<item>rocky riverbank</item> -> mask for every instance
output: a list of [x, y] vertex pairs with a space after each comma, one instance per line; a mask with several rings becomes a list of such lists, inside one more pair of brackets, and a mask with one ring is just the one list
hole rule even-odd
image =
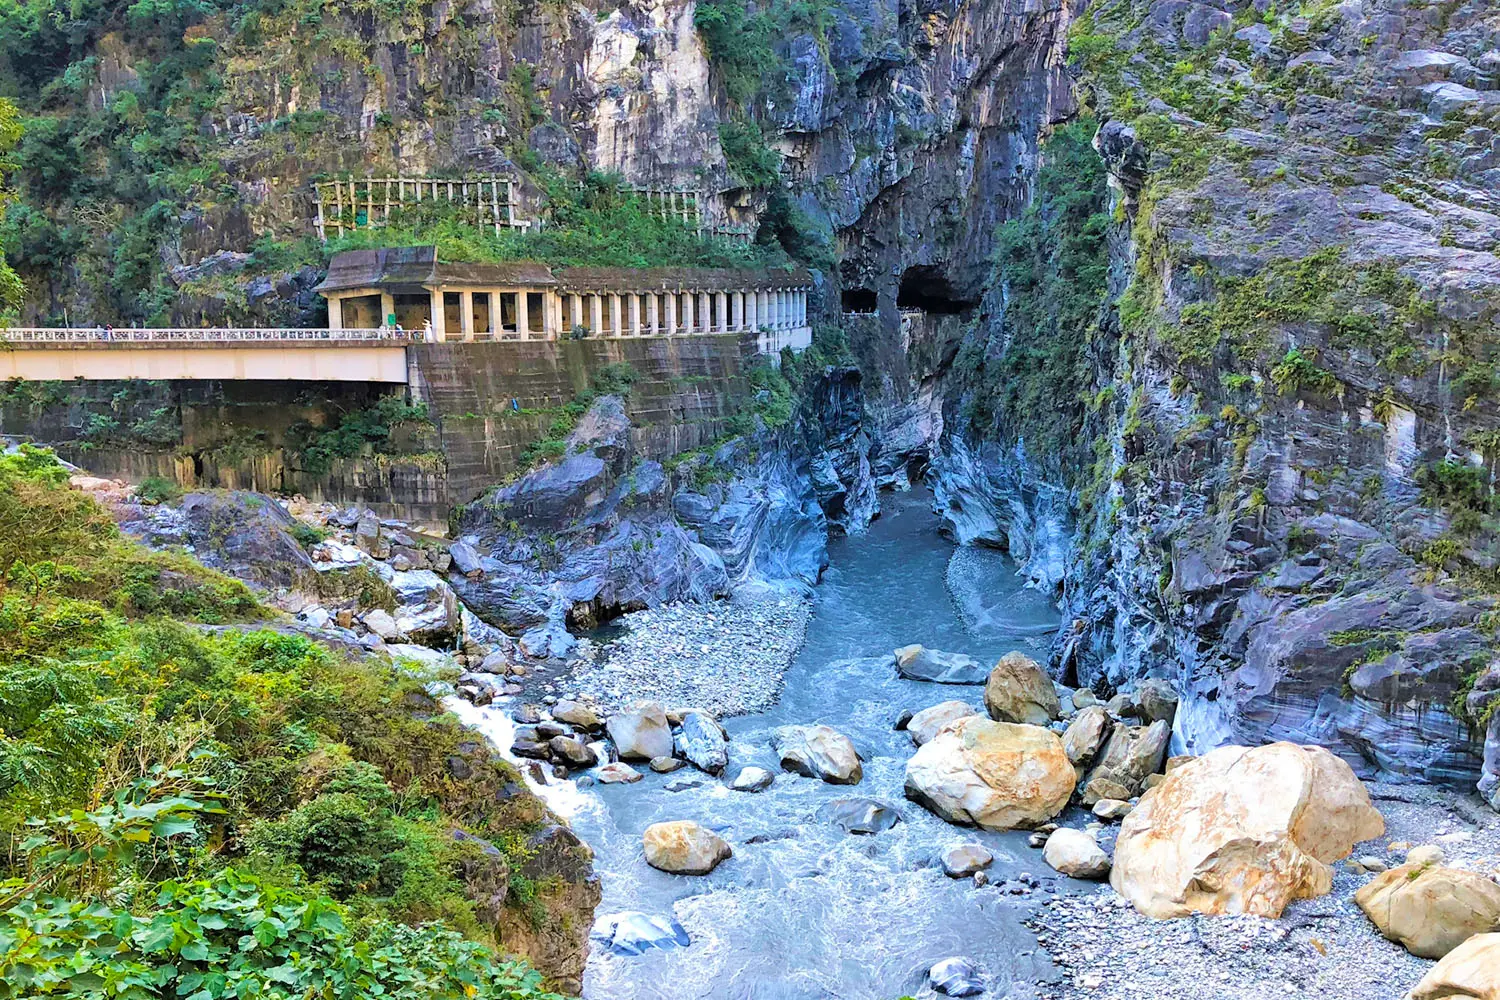
[[1358, 846], [1351, 861], [1335, 864], [1331, 893], [1292, 904], [1278, 920], [1248, 915], [1189, 917], [1162, 922], [1142, 915], [1107, 885], [1083, 894], [1048, 891], [1030, 926], [1064, 972], [1062, 982], [1039, 990], [1045, 1000], [1084, 996], [1101, 1000], [1225, 1000], [1283, 1000], [1290, 997], [1316, 997], [1320, 1000], [1400, 1000], [1433, 965], [1385, 939], [1355, 903], [1354, 894], [1376, 876], [1365, 868], [1395, 867], [1405, 859], [1408, 845], [1434, 844], [1444, 852], [1443, 865], [1500, 878], [1500, 820], [1476, 799], [1421, 786], [1371, 784], [1371, 797], [1386, 821], [1386, 835]]
[[639, 700], [698, 707], [719, 718], [761, 711], [776, 703], [784, 674], [803, 642], [811, 612], [810, 600], [802, 596], [760, 595], [707, 604], [677, 603], [630, 614], [616, 620], [623, 633], [598, 646], [593, 659], [579, 666], [561, 683], [610, 713]]

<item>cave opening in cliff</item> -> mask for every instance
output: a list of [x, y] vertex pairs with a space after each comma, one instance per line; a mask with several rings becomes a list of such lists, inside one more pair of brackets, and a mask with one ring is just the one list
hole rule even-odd
[[914, 265], [903, 272], [897, 295], [897, 307], [903, 310], [919, 310], [934, 314], [957, 314], [972, 308], [976, 302], [959, 294], [939, 266], [932, 265]]
[[878, 306], [877, 295], [875, 291], [865, 288], [846, 288], [841, 291], [841, 308], [844, 313], [864, 314], [877, 312]]

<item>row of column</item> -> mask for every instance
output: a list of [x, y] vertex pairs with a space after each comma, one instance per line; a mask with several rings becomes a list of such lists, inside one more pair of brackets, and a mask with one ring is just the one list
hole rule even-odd
[[562, 293], [567, 302], [564, 312], [567, 328], [586, 326], [594, 335], [645, 336], [752, 331], [764, 328], [775, 330], [794, 329], [807, 324], [807, 292], [802, 290], [768, 290], [764, 291], [692, 291], [661, 293], [600, 293], [578, 292]]

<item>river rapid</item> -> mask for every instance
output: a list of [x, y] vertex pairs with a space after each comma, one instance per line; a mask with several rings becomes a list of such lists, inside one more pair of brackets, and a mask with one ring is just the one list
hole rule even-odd
[[[679, 921], [690, 943], [626, 956], [594, 941], [585, 981], [586, 1000], [812, 1000], [882, 1000], [930, 994], [925, 974], [933, 962], [964, 955], [982, 966], [989, 995], [1021, 1000], [1058, 973], [1022, 924], [1030, 902], [1019, 886], [1055, 877], [1020, 833], [986, 833], [949, 825], [903, 797], [904, 766], [915, 749], [908, 735], [892, 727], [900, 713], [959, 698], [982, 708], [982, 687], [927, 684], [898, 678], [889, 662], [867, 660], [910, 642], [973, 655], [988, 663], [1014, 648], [1040, 655], [1057, 614], [1045, 596], [1024, 588], [1013, 564], [999, 552], [956, 549], [941, 537], [926, 493], [886, 496], [883, 514], [864, 535], [834, 539], [804, 644], [789, 670], [779, 704], [765, 713], [723, 720], [730, 737], [730, 776], [747, 763], [777, 772], [775, 783], [760, 794], [730, 791], [725, 781], [687, 769], [629, 784], [579, 788], [565, 781], [538, 789], [594, 850], [604, 889], [595, 927], [602, 930], [621, 912]], [[857, 786], [836, 786], [780, 771], [771, 740], [775, 726], [827, 723], [852, 738], [864, 761], [864, 778]], [[707, 877], [682, 877], [656, 871], [644, 863], [641, 834], [653, 822], [691, 818], [721, 833], [735, 854]], [[903, 821], [878, 835], [848, 835], [819, 816], [827, 802], [855, 796], [876, 799], [898, 809]], [[946, 877], [938, 859], [949, 846], [978, 841], [995, 855], [987, 888]], [[506, 748], [509, 724], [499, 710], [464, 706], [459, 713]]]

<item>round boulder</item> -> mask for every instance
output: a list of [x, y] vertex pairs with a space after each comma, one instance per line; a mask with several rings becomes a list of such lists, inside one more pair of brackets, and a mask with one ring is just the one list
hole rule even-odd
[[1160, 919], [1191, 914], [1250, 914], [1277, 918], [1291, 901], [1328, 893], [1332, 883], [1331, 862], [1348, 856], [1355, 844], [1383, 834], [1384, 822], [1348, 765], [1325, 749], [1282, 742], [1255, 748], [1221, 747], [1171, 772], [1124, 819], [1117, 839], [1110, 884], [1143, 914]]
[[643, 844], [647, 863], [653, 867], [673, 874], [694, 875], [708, 874], [722, 861], [733, 855], [730, 845], [715, 833], [691, 820], [680, 820], [651, 824], [643, 833]]
[[1111, 867], [1109, 858], [1092, 836], [1085, 832], [1069, 828], [1062, 828], [1055, 831], [1048, 837], [1043, 854], [1044, 860], [1053, 868], [1065, 876], [1081, 879], [1103, 879], [1108, 875]]
[[934, 990], [941, 995], [955, 997], [967, 997], [981, 995], [985, 989], [982, 971], [976, 962], [965, 957], [950, 957], [935, 964], [930, 968], [928, 976]]
[[944, 725], [960, 718], [977, 715], [977, 710], [966, 702], [955, 700], [949, 700], [919, 711], [912, 715], [905, 728], [917, 745], [921, 746], [929, 742]]
[[825, 725], [809, 726], [786, 726], [778, 728], [774, 733], [773, 741], [784, 769], [809, 777], [815, 777], [832, 784], [856, 784], [862, 779], [862, 766], [857, 752], [848, 737]]
[[1433, 967], [1407, 995], [1407, 1000], [1500, 1000], [1500, 932], [1473, 936], [1449, 953]]
[[984, 703], [991, 718], [998, 721], [1044, 726], [1060, 716], [1061, 704], [1051, 680], [1036, 662], [1022, 653], [1014, 651], [1004, 655], [990, 672], [984, 688]]
[[636, 705], [610, 716], [606, 726], [609, 737], [615, 743], [620, 759], [649, 761], [655, 757], [674, 756], [674, 741], [666, 714], [661, 705], [651, 702]]
[[752, 765], [747, 765], [738, 772], [730, 783], [730, 788], [736, 791], [749, 792], [759, 792], [769, 787], [774, 781], [774, 774], [765, 768]]
[[942, 856], [942, 864], [945, 874], [953, 878], [967, 878], [988, 867], [993, 861], [993, 854], [981, 844], [969, 843], [955, 846], [944, 852]]
[[887, 803], [868, 798], [855, 797], [832, 800], [820, 809], [821, 817], [848, 834], [875, 834], [890, 829], [901, 820], [899, 812]]
[[1415, 956], [1440, 959], [1472, 936], [1500, 930], [1500, 886], [1477, 873], [1431, 865], [1407, 864], [1386, 871], [1361, 888], [1355, 895], [1355, 901], [1386, 938], [1399, 943]]
[[905, 780], [905, 795], [951, 822], [998, 830], [1035, 827], [1049, 820], [1064, 808], [1074, 788], [1076, 775], [1057, 735], [1041, 727], [995, 722], [976, 715], [949, 723], [908, 761]]

